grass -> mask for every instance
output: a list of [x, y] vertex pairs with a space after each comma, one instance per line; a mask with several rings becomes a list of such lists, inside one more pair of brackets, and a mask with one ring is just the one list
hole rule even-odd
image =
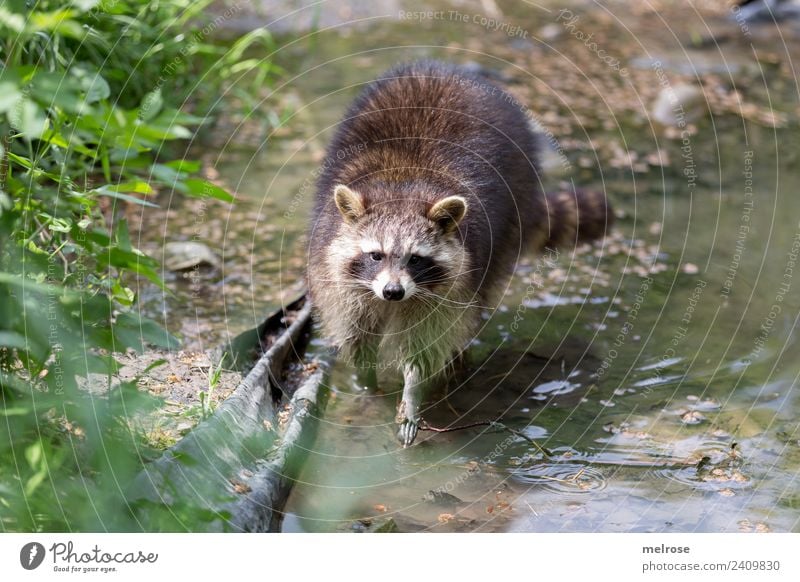
[[[134, 530], [144, 527], [126, 496], [125, 486], [141, 468], [142, 461], [170, 443], [169, 434], [146, 433], [130, 420], [161, 407], [160, 399], [138, 389], [137, 379], [112, 385], [111, 377], [120, 367], [116, 354], [131, 349], [141, 352], [151, 346], [174, 350], [179, 339], [138, 313], [132, 278], [144, 278], [163, 288], [158, 262], [135, 247], [128, 232], [125, 208], [157, 205], [159, 192], [234, 202], [230, 193], [198, 176], [202, 164], [182, 156], [188, 142], [213, 127], [221, 111], [237, 106], [248, 112], [281, 72], [270, 59], [250, 58], [250, 53], [268, 54], [273, 47], [270, 35], [262, 29], [221, 45], [212, 34], [222, 23], [208, 11], [211, 1], [77, 0], [73, 2], [6, 0], [0, 6], [0, 431], [0, 531], [57, 531]], [[219, 368], [212, 369], [201, 401], [203, 417], [212, 412], [211, 398], [219, 379]], [[103, 390], [86, 390], [85, 377], [100, 374], [106, 378]], [[187, 511], [188, 525], [203, 519], [203, 513]], [[268, 123], [280, 121], [277, 112], [261, 110]]]

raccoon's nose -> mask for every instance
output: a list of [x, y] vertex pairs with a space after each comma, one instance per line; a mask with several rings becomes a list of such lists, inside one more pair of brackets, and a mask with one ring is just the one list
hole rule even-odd
[[404, 295], [404, 288], [401, 284], [397, 283], [388, 283], [383, 289], [383, 295], [384, 299], [391, 301], [398, 301], [403, 299]]

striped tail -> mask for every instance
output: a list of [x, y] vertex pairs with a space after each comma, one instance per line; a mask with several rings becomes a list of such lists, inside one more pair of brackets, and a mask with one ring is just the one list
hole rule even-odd
[[599, 239], [605, 236], [610, 230], [614, 216], [609, 202], [604, 192], [592, 190], [566, 188], [545, 195], [548, 214], [548, 223], [545, 227], [547, 236], [542, 248], [573, 247], [580, 243]]

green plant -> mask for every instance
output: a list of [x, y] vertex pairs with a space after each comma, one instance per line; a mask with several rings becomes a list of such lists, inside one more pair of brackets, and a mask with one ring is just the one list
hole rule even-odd
[[200, 402], [202, 419], [207, 419], [213, 412], [213, 404], [212, 399], [214, 391], [219, 383], [226, 355], [224, 353], [216, 367], [213, 362], [210, 365], [208, 373], [208, 386], [206, 390], [201, 390], [198, 394]]
[[[243, 77], [265, 85], [277, 71], [269, 61], [244, 58], [251, 45], [271, 43], [266, 33], [248, 35], [228, 47], [216, 44], [202, 28], [209, 1], [75, 0], [71, 2], [6, 0], [0, 5], [0, 403], [0, 428], [7, 436], [0, 439], [0, 529], [7, 530], [141, 529], [135, 509], [127, 503], [125, 487], [150, 452], [142, 437], [127, 420], [160, 404], [139, 390], [134, 380], [111, 386], [111, 376], [119, 369], [115, 354], [130, 349], [141, 351], [150, 345], [174, 349], [178, 340], [138, 313], [131, 280], [140, 276], [161, 287], [157, 262], [137, 249], [129, 238], [125, 207], [154, 205], [158, 191], [177, 191], [186, 195], [234, 201], [227, 191], [196, 176], [201, 164], [183, 158], [184, 142], [212, 123], [219, 97]], [[241, 90], [255, 100], [252, 84]]]

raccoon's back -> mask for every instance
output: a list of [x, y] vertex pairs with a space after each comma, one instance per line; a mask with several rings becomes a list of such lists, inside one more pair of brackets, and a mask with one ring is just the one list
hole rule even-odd
[[[402, 182], [419, 179], [441, 181], [446, 187], [473, 188], [475, 195], [492, 196], [492, 191], [477, 192], [479, 188], [502, 183], [517, 174], [530, 180], [536, 176], [535, 159], [535, 140], [521, 107], [508, 93], [485, 78], [461, 68], [432, 61], [424, 61], [399, 66], [368, 85], [350, 108], [341, 123], [328, 151], [329, 171], [320, 186], [328, 186], [328, 180], [354, 186], [369, 181]], [[441, 192], [442, 197], [453, 193]]]

